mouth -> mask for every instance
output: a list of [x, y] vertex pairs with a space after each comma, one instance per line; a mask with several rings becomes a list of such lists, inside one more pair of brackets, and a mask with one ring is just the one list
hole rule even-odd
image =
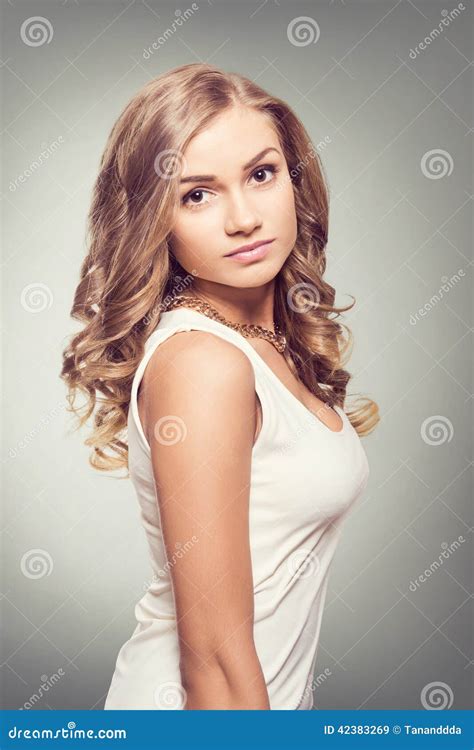
[[270, 250], [270, 246], [274, 239], [264, 240], [239, 248], [223, 257], [229, 257], [235, 260], [245, 261], [248, 260], [257, 260], [266, 256]]

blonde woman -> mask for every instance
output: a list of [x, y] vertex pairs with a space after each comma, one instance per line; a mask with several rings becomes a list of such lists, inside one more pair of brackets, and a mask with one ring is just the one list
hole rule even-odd
[[343, 341], [344, 325], [336, 320], [347, 308], [334, 307], [335, 291], [324, 278], [328, 229], [328, 193], [318, 155], [301, 123], [287, 105], [244, 77], [203, 64], [189, 64], [151, 80], [130, 102], [113, 127], [102, 159], [90, 213], [90, 243], [71, 313], [86, 324], [64, 353], [62, 376], [68, 384], [71, 409], [77, 388], [86, 393], [90, 405], [79, 421], [82, 425], [94, 411], [97, 391], [102, 395], [92, 436], [85, 441], [94, 448], [90, 463], [99, 470], [127, 468], [135, 488], [150, 552], [153, 575], [148, 589], [135, 608], [137, 627], [119, 651], [105, 705], [105, 709], [312, 709], [314, 702], [313, 674], [330, 567], [344, 516], [368, 483], [368, 462], [360, 440], [379, 421], [376, 403], [364, 398], [349, 412], [343, 408], [350, 376], [341, 362], [352, 335]]

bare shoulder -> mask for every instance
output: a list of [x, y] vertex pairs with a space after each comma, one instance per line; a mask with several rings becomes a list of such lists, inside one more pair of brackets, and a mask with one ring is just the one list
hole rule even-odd
[[221, 430], [232, 425], [237, 429], [237, 423], [242, 416], [253, 423], [250, 434], [255, 434], [255, 377], [253, 367], [247, 355], [237, 346], [212, 333], [199, 330], [175, 332], [153, 352], [144, 374], [142, 399], [145, 422], [152, 425], [162, 416], [168, 414], [182, 414], [190, 423], [199, 418], [200, 431], [217, 428], [219, 421]]
[[253, 390], [255, 379], [252, 365], [246, 354], [237, 346], [214, 334], [199, 330], [175, 332], [156, 349], [151, 357], [145, 372], [148, 381], [154, 380], [159, 377], [161, 381], [172, 381], [176, 378], [193, 381], [204, 381], [213, 384], [217, 381], [229, 380], [233, 386], [241, 384], [241, 390]]

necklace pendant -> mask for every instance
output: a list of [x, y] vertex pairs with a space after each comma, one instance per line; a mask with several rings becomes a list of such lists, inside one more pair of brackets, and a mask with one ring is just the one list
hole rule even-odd
[[279, 352], [282, 353], [285, 351], [287, 345], [287, 341], [285, 336], [281, 335], [277, 344], [276, 347]]

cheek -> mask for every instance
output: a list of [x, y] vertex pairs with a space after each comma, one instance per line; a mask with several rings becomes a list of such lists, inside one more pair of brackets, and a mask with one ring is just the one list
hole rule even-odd
[[275, 192], [274, 200], [272, 201], [274, 216], [277, 222], [282, 229], [290, 235], [295, 234], [297, 222], [296, 215], [295, 198], [292, 184], [288, 177], [288, 181], [282, 184], [281, 188], [277, 188]]
[[195, 271], [198, 277], [208, 278], [209, 272], [213, 267], [216, 250], [213, 244], [218, 236], [215, 228], [199, 216], [205, 213], [188, 211], [191, 216], [181, 216], [175, 224], [170, 241], [170, 247], [176, 259], [187, 272]]
[[287, 210], [291, 208], [294, 210], [294, 195], [293, 184], [287, 170], [282, 170], [277, 182], [272, 191], [272, 196], [275, 206]]
[[186, 213], [182, 212], [176, 222], [172, 234], [172, 246], [177, 254], [187, 257], [194, 257], [198, 251], [202, 254], [203, 239], [207, 241], [207, 236], [212, 234], [212, 223], [204, 218], [205, 211], [198, 211], [186, 210]]
[[199, 209], [181, 209], [176, 225], [176, 236], [180, 238], [191, 246], [204, 236], [215, 236], [216, 227], [222, 222], [222, 217], [217, 206], [210, 205]]

